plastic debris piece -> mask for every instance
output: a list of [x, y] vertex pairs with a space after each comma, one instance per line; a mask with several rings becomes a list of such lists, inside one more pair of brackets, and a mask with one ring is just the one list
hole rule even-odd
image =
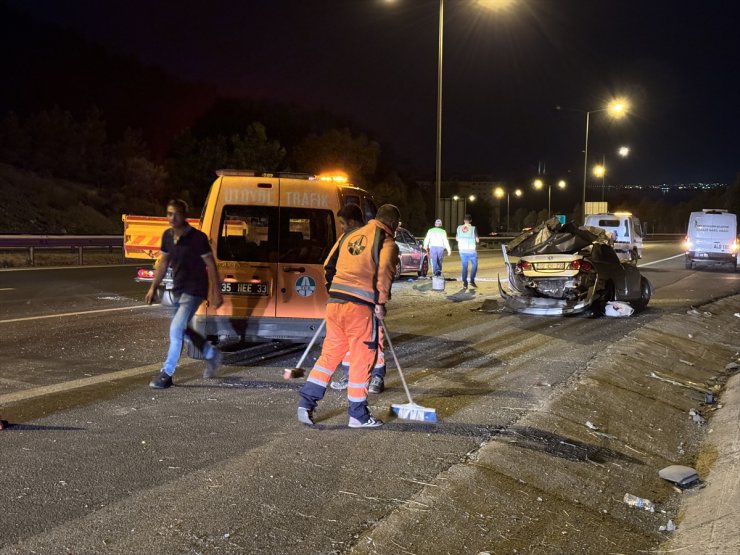
[[726, 369], [724, 370], [733, 371], [740, 369], [740, 364], [737, 362], [732, 362], [728, 363], [725, 368]]
[[701, 313], [697, 310], [694, 308], [692, 308], [686, 312], [689, 315], [695, 316], [699, 316]]
[[679, 359], [679, 362], [683, 363], [689, 366], [694, 366], [694, 363], [681, 359]]
[[599, 428], [599, 427], [595, 425], [590, 421], [588, 421], [585, 423], [586, 427], [587, 427], [592, 430], [598, 430]]
[[671, 465], [662, 469], [658, 472], [659, 476], [663, 479], [681, 486], [685, 486], [690, 485], [698, 481], [699, 477], [697, 471], [693, 468], [682, 465]]
[[652, 501], [627, 493], [626, 493], [623, 499], [624, 502], [630, 506], [636, 508], [651, 512], [651, 513], [655, 511], [655, 505]]
[[606, 304], [604, 311], [604, 315], [608, 317], [627, 317], [633, 315], [634, 309], [628, 304], [623, 302], [615, 301], [611, 301]]
[[669, 519], [666, 525], [663, 525], [659, 526], [658, 530], [660, 531], [664, 531], [673, 532], [677, 530], [676, 526], [671, 519]]
[[708, 405], [710, 405], [716, 403], [716, 399], [712, 393], [705, 393], [704, 399], [704, 403]]
[[705, 422], [705, 418], [694, 409], [692, 407], [689, 412], [689, 417], [690, 415], [695, 423], [701, 424]]

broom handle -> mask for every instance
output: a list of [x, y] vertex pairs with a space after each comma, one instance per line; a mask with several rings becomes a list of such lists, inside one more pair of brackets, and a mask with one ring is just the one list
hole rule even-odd
[[308, 353], [313, 346], [318, 336], [325, 325], [326, 320], [322, 320], [322, 321], [304, 352], [302, 356], [295, 367], [296, 368], [300, 368], [302, 365]]
[[397, 358], [396, 353], [391, 340], [390, 335], [383, 320], [379, 320], [381, 325], [384, 332], [385, 339], [388, 343], [389, 347], [404, 388], [410, 404], [414, 404], [402, 370]]

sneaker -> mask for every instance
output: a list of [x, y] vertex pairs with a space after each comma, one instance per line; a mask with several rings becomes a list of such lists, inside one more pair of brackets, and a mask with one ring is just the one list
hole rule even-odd
[[370, 415], [366, 422], [362, 422], [354, 417], [350, 417], [349, 420], [348, 427], [353, 428], [377, 428], [383, 426], [383, 422], [380, 420]]
[[203, 373], [203, 379], [209, 379], [214, 378], [218, 369], [221, 365], [223, 356], [221, 351], [217, 347], [213, 346], [215, 352], [214, 356], [210, 359], [206, 359], [206, 367]]
[[467, 289], [468, 285], [468, 282], [467, 281], [463, 281], [463, 288]]
[[315, 423], [313, 419], [313, 411], [303, 407], [298, 407], [297, 412], [297, 417], [300, 422], [308, 426], [313, 426]]
[[344, 390], [348, 388], [349, 379], [348, 375], [343, 374], [340, 378], [330, 383], [330, 387], [335, 390]]
[[149, 386], [154, 389], [164, 389], [168, 388], [173, 385], [172, 377], [163, 371], [161, 371], [156, 377], [151, 380]]
[[476, 285], [475, 281], [471, 280], [470, 285], [471, 287], [476, 288], [477, 288], [477, 283]]
[[369, 393], [376, 394], [381, 394], [384, 390], [384, 379], [379, 376], [373, 376], [370, 382], [369, 387]]

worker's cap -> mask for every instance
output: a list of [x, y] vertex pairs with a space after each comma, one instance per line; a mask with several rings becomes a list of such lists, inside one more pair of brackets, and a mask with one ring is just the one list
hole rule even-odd
[[436, 219], [434, 223], [435, 226], [440, 227], [442, 226], [442, 220], [440, 219]]

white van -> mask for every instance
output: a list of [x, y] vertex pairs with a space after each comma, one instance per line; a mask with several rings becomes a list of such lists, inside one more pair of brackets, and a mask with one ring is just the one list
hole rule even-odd
[[685, 267], [691, 270], [696, 262], [726, 263], [731, 264], [736, 271], [739, 247], [737, 233], [737, 216], [723, 209], [705, 209], [700, 212], [694, 212], [690, 214], [685, 245]]
[[585, 225], [589, 226], [598, 227], [612, 234], [614, 238], [614, 242], [613, 247], [622, 262], [626, 261], [636, 265], [638, 259], [642, 258], [643, 244], [642, 228], [639, 219], [628, 212], [616, 212], [612, 213], [591, 214], [586, 217]]

